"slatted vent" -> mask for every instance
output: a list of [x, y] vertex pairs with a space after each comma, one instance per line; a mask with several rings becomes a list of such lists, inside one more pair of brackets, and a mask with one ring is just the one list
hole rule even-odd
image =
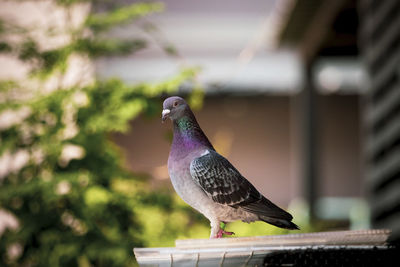
[[360, 43], [363, 53], [363, 58], [369, 73], [370, 79], [368, 86], [366, 109], [366, 119], [368, 131], [368, 136], [366, 144], [366, 150], [369, 167], [367, 173], [372, 213], [372, 222], [375, 227], [379, 228], [383, 227], [393, 229], [393, 239], [400, 241], [400, 81], [399, 77], [400, 73], [400, 0], [361, 0], [359, 9], [361, 20]]

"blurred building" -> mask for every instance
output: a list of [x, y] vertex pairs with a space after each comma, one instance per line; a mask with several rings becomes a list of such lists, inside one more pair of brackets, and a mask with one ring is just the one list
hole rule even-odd
[[[152, 19], [159, 30], [155, 36], [166, 36], [168, 42], [176, 44], [178, 56], [168, 56], [161, 50], [159, 42], [152, 42], [146, 51], [127, 58], [108, 58], [98, 62], [97, 69], [100, 77], [121, 76], [127, 81], [133, 82], [163, 79], [185, 65], [201, 65], [203, 69], [198, 78], [205, 87], [206, 96], [203, 108], [195, 112], [203, 129], [220, 152], [224, 155], [267, 197], [283, 206], [288, 206], [294, 200], [304, 199], [310, 205], [310, 215], [323, 219], [351, 221], [352, 227], [366, 227], [367, 217], [364, 200], [366, 191], [363, 176], [364, 169], [362, 152], [363, 136], [361, 114], [361, 96], [365, 91], [365, 74], [360, 60], [357, 39], [358, 18], [355, 1], [273, 1], [252, 1], [251, 5], [242, 1], [204, 1], [200, 4], [165, 0], [167, 11]], [[116, 135], [115, 140], [125, 151], [128, 166], [133, 170], [152, 174], [155, 185], [161, 184], [169, 186], [166, 164], [168, 156], [171, 133], [169, 125], [161, 125], [160, 120], [140, 119], [132, 122], [132, 131], [124, 135]], [[118, 36], [138, 32], [132, 25], [114, 32]]]
[[[367, 212], [365, 203], [362, 199], [365, 195], [364, 168], [364, 158], [361, 154], [365, 134], [362, 124], [362, 97], [367, 80], [357, 44], [358, 26], [359, 22], [356, 1], [291, 1], [292, 5], [289, 14], [278, 35], [279, 47], [291, 47], [296, 50], [303, 63], [304, 69], [304, 81], [302, 91], [296, 96], [297, 100], [298, 121], [300, 129], [298, 133], [301, 140], [301, 171], [303, 186], [303, 195], [310, 207], [310, 215], [314, 218], [337, 219], [346, 217], [355, 218], [367, 217], [366, 214], [357, 214], [357, 211]], [[361, 192], [361, 199], [350, 198], [346, 199], [339, 195], [327, 195], [323, 189], [335, 183], [338, 187], [346, 187], [351, 186], [349, 180], [355, 182], [356, 186]], [[350, 123], [358, 129], [354, 131], [345, 130], [346, 134], [341, 137], [337, 135], [342, 124], [351, 113], [344, 111], [342, 105], [349, 99], [349, 95], [358, 98], [352, 106], [356, 109], [357, 119]], [[358, 164], [360, 178], [356, 181], [353, 177], [340, 180], [343, 174], [338, 173], [334, 163], [345, 158], [341, 166]], [[334, 114], [341, 114], [338, 121], [327, 121], [322, 112], [328, 106], [320, 99], [323, 95], [328, 99], [340, 97], [341, 99], [333, 109]], [[349, 141], [349, 144], [342, 146], [341, 152], [337, 155], [340, 159], [331, 157], [326, 161], [323, 160], [330, 154], [320, 148], [334, 144], [337, 138]], [[357, 153], [348, 153], [343, 150], [346, 145], [358, 143]], [[332, 168], [335, 177], [328, 181], [320, 170]], [[324, 132], [323, 125], [327, 125], [331, 138], [322, 143]], [[367, 227], [364, 223], [360, 227]]]
[[[304, 166], [306, 166], [304, 177], [309, 182], [305, 192], [307, 197], [313, 204], [313, 199], [318, 198], [321, 180], [318, 174], [318, 164], [313, 163], [322, 156], [315, 147], [316, 143], [309, 140], [318, 135], [317, 128], [318, 122], [318, 97], [315, 89], [321, 85], [327, 87], [336, 88], [345, 79], [338, 79], [340, 71], [334, 69], [333, 60], [332, 65], [317, 77], [313, 76], [313, 70], [320, 68], [320, 61], [335, 57], [346, 57], [346, 61], [352, 57], [362, 62], [368, 73], [368, 79], [361, 83], [364, 93], [361, 112], [363, 134], [362, 147], [363, 155], [362, 159], [366, 164], [363, 169], [363, 178], [360, 185], [365, 187], [371, 214], [372, 226], [376, 228], [385, 228], [392, 229], [393, 233], [391, 237], [393, 241], [400, 241], [400, 219], [399, 215], [400, 199], [400, 191], [399, 185], [400, 169], [398, 147], [400, 136], [399, 97], [398, 70], [400, 53], [399, 49], [400, 31], [399, 23], [400, 13], [400, 2], [394, 0], [378, 1], [366, 0], [358, 1], [296, 1], [287, 24], [283, 29], [280, 40], [282, 45], [289, 43], [295, 44], [304, 61], [307, 75], [303, 92], [303, 113], [305, 121], [303, 135], [306, 148]], [[314, 210], [318, 217], [318, 207]], [[341, 70], [346, 70], [342, 65]]]

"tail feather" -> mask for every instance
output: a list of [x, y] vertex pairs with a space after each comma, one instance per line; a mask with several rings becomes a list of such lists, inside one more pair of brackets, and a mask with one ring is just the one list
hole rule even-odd
[[278, 227], [291, 230], [298, 230], [300, 229], [297, 225], [292, 222], [288, 220], [282, 219], [274, 218], [263, 216], [259, 216], [260, 220]]
[[293, 219], [292, 215], [287, 212], [276, 205], [264, 197], [263, 196], [260, 200], [249, 203], [245, 205], [240, 206], [245, 210], [258, 215], [261, 217], [267, 217], [283, 219], [289, 221]]
[[292, 222], [293, 216], [289, 213], [276, 205], [264, 197], [262, 195], [262, 198], [258, 200], [241, 206], [243, 209], [254, 214], [258, 215], [259, 219], [263, 221], [278, 227], [286, 229], [295, 230], [299, 230], [298, 226]]

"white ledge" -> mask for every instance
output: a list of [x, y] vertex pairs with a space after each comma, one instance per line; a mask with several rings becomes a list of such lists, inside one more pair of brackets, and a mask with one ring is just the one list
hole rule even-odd
[[135, 248], [134, 253], [140, 266], [238, 266], [254, 266], [262, 263], [266, 255], [274, 252], [288, 250], [309, 249], [313, 250], [346, 248], [347, 249], [360, 249], [385, 248], [391, 231], [384, 229], [379, 230], [363, 230], [341, 231], [295, 234], [267, 236], [244, 237], [215, 239], [198, 239], [176, 240], [176, 247], [164, 248]]

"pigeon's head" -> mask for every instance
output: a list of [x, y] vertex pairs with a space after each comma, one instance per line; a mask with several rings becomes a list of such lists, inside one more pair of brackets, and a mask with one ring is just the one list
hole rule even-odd
[[163, 122], [168, 118], [172, 119], [170, 120], [175, 120], [183, 116], [185, 112], [185, 110], [189, 108], [187, 103], [186, 102], [183, 98], [176, 96], [166, 98], [163, 104], [162, 119]]

